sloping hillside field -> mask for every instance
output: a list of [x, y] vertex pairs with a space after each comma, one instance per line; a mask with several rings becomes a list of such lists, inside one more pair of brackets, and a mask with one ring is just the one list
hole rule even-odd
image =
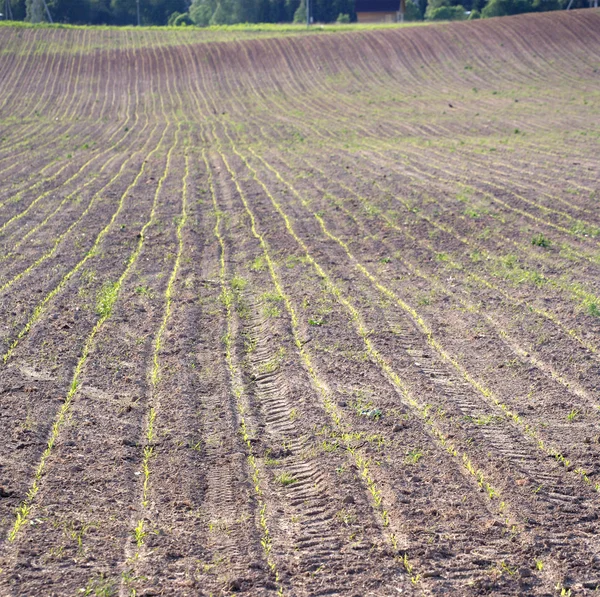
[[600, 579], [600, 11], [588, 10], [439, 26], [282, 36], [147, 30], [0, 28], [0, 596], [249, 595], [253, 596], [592, 595]]

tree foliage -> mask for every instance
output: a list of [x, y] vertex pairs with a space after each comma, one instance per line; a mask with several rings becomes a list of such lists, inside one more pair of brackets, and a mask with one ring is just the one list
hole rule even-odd
[[500, 16], [504, 16], [518, 14], [529, 12], [537, 12], [553, 10], [557, 10], [561, 8], [561, 4], [559, 0], [489, 0], [486, 6], [482, 9], [481, 13], [484, 18]]
[[444, 4], [437, 6], [433, 6], [431, 2], [425, 13], [425, 19], [433, 21], [440, 20], [448, 21], [449, 20], [463, 20], [467, 18], [467, 14], [463, 5], [458, 5], [452, 6], [448, 4]]
[[[198, 26], [220, 25], [239, 23], [261, 23], [306, 22], [306, 0], [139, 0], [141, 25], [179, 25], [194, 24]], [[570, 0], [407, 0], [405, 20], [458, 20], [466, 18], [482, 18], [561, 9], [565, 8]], [[53, 21], [58, 23], [132, 25], [137, 23], [137, 0], [45, 0]], [[317, 23], [346, 22], [346, 15], [350, 22], [356, 21], [355, 0], [308, 0], [312, 19]], [[35, 22], [48, 21], [43, 0], [9, 0], [13, 19]], [[590, 0], [574, 0], [572, 8], [587, 7]]]
[[306, 5], [305, 0], [301, 0], [300, 4], [294, 14], [293, 21], [295, 23], [305, 23], [307, 19]]

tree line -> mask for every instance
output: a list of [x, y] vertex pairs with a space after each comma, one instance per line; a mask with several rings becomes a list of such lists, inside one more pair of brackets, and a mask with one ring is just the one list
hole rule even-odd
[[592, 5], [592, 0], [452, 0], [427, 0], [427, 6], [419, 5], [418, 0], [407, 0], [407, 20], [458, 20], [497, 17], [533, 12], [540, 12], [565, 9], [570, 3], [570, 8], [583, 8]]
[[[305, 20], [306, 14], [305, 0], [139, 0], [139, 16], [141, 25], [198, 25], [203, 26], [242, 23], [281, 23]], [[58, 23], [108, 25], [136, 25], [138, 16], [138, 0], [45, 0], [53, 22]], [[356, 19], [354, 8], [354, 0], [310, 0], [310, 9], [314, 21], [328, 23], [341, 19], [348, 22]], [[4, 0], [0, 0], [0, 11], [9, 13], [3, 17], [11, 16], [13, 20], [36, 22], [49, 20], [43, 0], [9, 0], [7, 12]]]
[[[204, 26], [243, 23], [269, 23], [306, 22], [306, 0], [44, 0], [7, 0], [2, 0], [6, 18], [36, 22], [49, 20], [48, 13], [54, 22], [76, 24], [135, 25], [139, 20], [142, 25]], [[591, 5], [591, 0], [406, 0], [405, 21], [428, 20], [458, 20], [498, 16], [530, 12], [564, 9], [571, 2], [571, 8], [579, 8]], [[310, 15], [315, 23], [342, 22], [356, 21], [355, 0], [310, 0]]]

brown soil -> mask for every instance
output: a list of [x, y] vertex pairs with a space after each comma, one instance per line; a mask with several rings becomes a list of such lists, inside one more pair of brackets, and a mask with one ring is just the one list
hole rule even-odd
[[0, 595], [381, 595], [592, 595], [600, 585], [600, 544], [597, 531], [600, 494], [600, 181], [597, 156], [600, 131], [600, 12], [586, 10], [438, 26], [238, 40], [190, 30], [178, 41], [159, 32], [1, 28], [0, 225]]

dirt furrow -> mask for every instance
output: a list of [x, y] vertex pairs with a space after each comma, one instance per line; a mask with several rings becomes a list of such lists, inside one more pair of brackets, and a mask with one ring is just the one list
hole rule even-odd
[[[519, 441], [518, 436], [511, 433], [507, 440], [497, 442], [495, 447], [498, 449], [503, 445], [509, 446], [503, 451], [503, 455], [513, 455], [513, 463], [522, 458], [524, 453], [528, 453], [530, 458], [536, 463], [530, 467], [529, 472], [532, 473], [537, 470], [542, 470], [546, 467], [550, 472], [543, 479], [550, 479], [553, 475], [556, 480], [559, 476], [562, 483], [565, 483], [563, 471], [558, 464], [544, 464], [544, 460], [535, 455], [535, 444], [525, 440], [524, 447], [520, 453], [518, 448], [514, 444]], [[495, 478], [500, 462], [493, 465], [487, 465], [486, 467], [490, 472], [491, 478]], [[580, 519], [580, 523], [585, 529], [589, 519], [589, 514], [583, 514]], [[342, 262], [339, 258], [332, 259], [330, 255], [327, 259], [328, 262], [337, 264]], [[583, 490], [576, 485], [575, 488], [569, 491], [577, 491], [580, 495]], [[584, 533], [583, 544], [584, 546], [590, 537]], [[593, 504], [588, 501], [588, 511], [593, 511]], [[397, 354], [393, 351], [390, 353], [387, 350], [381, 354]], [[520, 498], [516, 498], [515, 503], [521, 504]], [[377, 347], [377, 342], [373, 341], [372, 345]], [[470, 446], [470, 442], [465, 442], [465, 446]], [[474, 399], [480, 403], [481, 399]], [[592, 499], [590, 494], [588, 500]]]

